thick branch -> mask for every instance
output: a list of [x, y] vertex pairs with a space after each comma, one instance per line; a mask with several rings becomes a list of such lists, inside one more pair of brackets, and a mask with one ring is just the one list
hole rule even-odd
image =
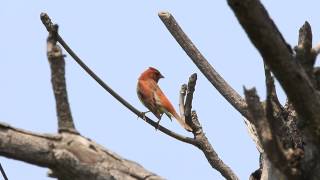
[[289, 163], [289, 159], [286, 156], [286, 151], [282, 147], [276, 135], [274, 127], [275, 119], [271, 119], [267, 118], [266, 112], [260, 101], [255, 89], [246, 90], [245, 88], [245, 93], [246, 99], [250, 113], [252, 117], [250, 118], [255, 126], [261, 143], [265, 153], [274, 166], [276, 167], [287, 176], [287, 179], [299, 179], [297, 172], [297, 169], [292, 168]]
[[[195, 90], [195, 87], [197, 78], [197, 74], [195, 73], [190, 76], [187, 89], [185, 85], [182, 86], [180, 92], [180, 103], [185, 104], [183, 105], [185, 106], [180, 106], [180, 111], [184, 111], [185, 116], [187, 124], [193, 129], [193, 133], [196, 144], [195, 146], [197, 147], [203, 152], [211, 166], [222, 174], [226, 179], [231, 180], [237, 180], [238, 178], [234, 172], [220, 159], [218, 155], [213, 148], [206, 136], [198, 119], [197, 115], [195, 111], [191, 111], [192, 107], [193, 94]], [[186, 97], [186, 102], [184, 103], [185, 95]]]
[[47, 39], [47, 55], [51, 70], [51, 78], [52, 86], [55, 97], [56, 103], [56, 107], [58, 119], [58, 126], [59, 132], [66, 131], [70, 132], [77, 133], [73, 120], [68, 100], [65, 77], [65, 63], [64, 56], [60, 47], [56, 43], [56, 35], [58, 30], [58, 26], [56, 24], [54, 27], [54, 31], [50, 33]]
[[252, 42], [258, 50], [267, 64], [281, 84], [289, 99], [292, 103], [300, 117], [306, 121], [306, 125], [308, 128], [308, 132], [312, 134], [316, 142], [319, 142], [320, 132], [320, 97], [301, 65], [294, 60], [292, 54], [291, 49], [287, 44], [279, 31], [269, 16], [266, 10], [260, 2], [259, 0], [228, 0], [229, 5], [233, 11]]
[[75, 179], [79, 180], [98, 179], [104, 180], [115, 179], [125, 179], [136, 180], [147, 179], [149, 180], [164, 179], [148, 171], [139, 165], [131, 161], [125, 159], [103, 148], [99, 145], [77, 134], [63, 133], [56, 135], [40, 135], [22, 130], [0, 123], [0, 155], [10, 158], [33, 164], [38, 166], [47, 167], [52, 170], [51, 177], [56, 177], [60, 179]]
[[210, 82], [231, 105], [241, 113], [244, 117], [248, 118], [247, 114], [247, 110], [246, 103], [242, 97], [220, 76], [196, 47], [189, 38], [183, 31], [172, 15], [168, 12], [161, 12], [158, 14], [160, 18], [172, 35], [180, 45], [195, 64]]

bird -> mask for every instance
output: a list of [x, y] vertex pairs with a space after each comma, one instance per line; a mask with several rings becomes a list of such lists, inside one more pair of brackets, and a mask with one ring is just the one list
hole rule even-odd
[[185, 120], [180, 117], [169, 100], [162, 91], [158, 85], [159, 80], [164, 77], [157, 69], [153, 67], [150, 67], [144, 71], [140, 76], [138, 79], [137, 88], [137, 94], [139, 99], [142, 103], [143, 105], [149, 109], [149, 111], [143, 113], [143, 115], [148, 112], [152, 112], [158, 119], [156, 130], [157, 128], [158, 130], [160, 121], [163, 114], [166, 114], [170, 119], [172, 121], [171, 117], [174, 117], [182, 127], [188, 131], [192, 131], [192, 129], [185, 121]]

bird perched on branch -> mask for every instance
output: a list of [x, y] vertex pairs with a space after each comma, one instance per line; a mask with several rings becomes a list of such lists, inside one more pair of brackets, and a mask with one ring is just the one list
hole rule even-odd
[[192, 131], [191, 127], [187, 124], [186, 124], [185, 120], [180, 117], [175, 110], [173, 106], [157, 84], [159, 80], [160, 79], [165, 77], [156, 69], [152, 67], [149, 67], [148, 69], [143, 72], [140, 76], [138, 80], [137, 89], [137, 94], [140, 100], [158, 119], [157, 123], [159, 127], [159, 125], [161, 118], [164, 113], [171, 119], [172, 116], [178, 121], [180, 125], [188, 131]]

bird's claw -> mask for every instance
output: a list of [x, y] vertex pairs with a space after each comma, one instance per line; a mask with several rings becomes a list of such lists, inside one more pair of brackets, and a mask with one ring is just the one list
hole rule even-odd
[[157, 125], [155, 129], [157, 131], [159, 129], [160, 125], [160, 118], [157, 122]]
[[151, 111], [147, 111], [145, 112], [141, 112], [141, 116], [138, 116], [137, 119], [140, 117], [145, 121], [147, 121], [146, 118], [145, 114]]

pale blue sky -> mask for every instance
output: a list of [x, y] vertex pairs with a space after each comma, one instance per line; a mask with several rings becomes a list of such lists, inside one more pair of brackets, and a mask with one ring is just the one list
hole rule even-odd
[[[2, 1], [0, 8], [1, 40], [0, 80], [1, 84], [0, 103], [0, 120], [8, 123], [14, 126], [34, 131], [55, 133], [57, 128], [54, 98], [51, 88], [49, 67], [46, 57], [46, 41], [47, 33], [39, 18], [40, 12], [47, 12], [53, 20], [60, 25], [60, 34], [87, 64], [110, 86], [140, 110], [146, 110], [136, 97], [136, 82], [139, 75], [146, 67], [153, 66], [159, 69], [166, 78], [160, 81], [160, 86], [177, 108], [179, 86], [186, 82], [190, 74], [198, 72], [198, 79], [193, 106], [197, 111], [200, 120], [207, 135], [215, 149], [224, 162], [230, 166], [241, 179], [248, 179], [249, 174], [258, 168], [258, 153], [245, 128], [241, 115], [232, 108], [204, 77], [172, 37], [156, 14], [162, 10], [170, 11], [204, 55], [222, 76], [243, 96], [243, 85], [250, 87], [256, 86], [262, 99], [265, 94], [263, 70], [260, 56], [250, 42], [225, 1], [187, 1], [179, 0], [167, 1], [151, 0], [127, 1], [122, 0], [112, 1], [43, 1], [39, 0], [29, 1]], [[67, 55], [66, 61], [66, 75], [69, 98], [76, 126], [81, 133], [126, 158], [138, 162], [146, 168], [170, 180], [213, 179], [223, 179], [218, 172], [212, 169], [202, 153], [197, 148], [177, 141], [163, 134], [140, 120], [106, 92], [94, 81]], [[299, 1], [271, 1], [263, 0], [264, 4], [287, 41], [292, 45], [297, 43], [298, 30], [305, 20], [309, 21], [314, 31], [314, 42], [320, 41], [319, 0]], [[34, 179], [52, 179], [46, 177], [47, 169], [4, 158], [0, 158], [9, 178], [13, 180]], [[161, 123], [172, 130], [191, 136], [176, 123], [164, 118]], [[281, 100], [285, 99], [282, 93]]]

